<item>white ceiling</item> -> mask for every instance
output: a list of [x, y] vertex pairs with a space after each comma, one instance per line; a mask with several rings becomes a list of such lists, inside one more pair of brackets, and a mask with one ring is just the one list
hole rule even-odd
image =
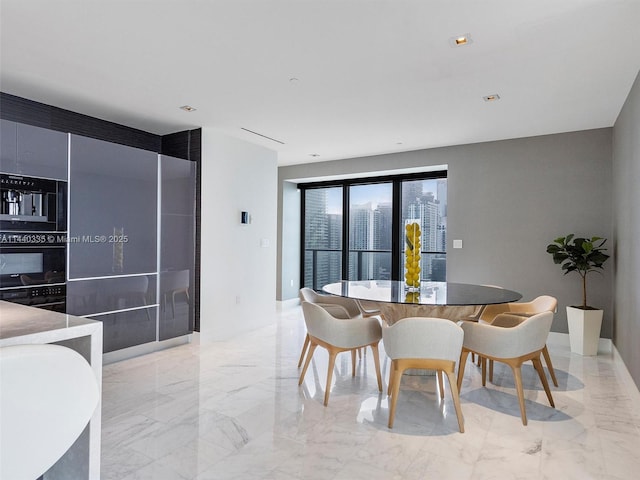
[[[194, 127], [210, 127], [278, 151], [280, 165], [284, 165], [612, 126], [640, 68], [640, 0], [125, 0], [0, 0], [1, 35], [0, 86], [2, 91], [163, 135]], [[449, 38], [470, 32], [473, 44], [452, 49]], [[282, 141], [284, 145], [242, 131], [242, 127]], [[483, 96], [498, 93], [502, 99], [485, 103]], [[187, 103], [198, 109], [190, 114], [177, 108]]]

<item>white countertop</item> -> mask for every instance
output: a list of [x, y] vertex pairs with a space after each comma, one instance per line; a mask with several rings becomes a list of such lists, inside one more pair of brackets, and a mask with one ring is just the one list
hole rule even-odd
[[80, 353], [88, 362], [95, 376], [100, 393], [98, 404], [84, 432], [58, 462], [45, 473], [44, 478], [50, 480], [100, 480], [101, 406], [103, 328], [102, 322], [37, 308], [25, 306], [0, 300], [0, 347], [19, 345], [54, 343], [65, 346]]
[[6, 346], [24, 343], [46, 343], [93, 334], [102, 330], [102, 323], [97, 321], [42, 309], [38, 309], [4, 301], [0, 301], [0, 346]]

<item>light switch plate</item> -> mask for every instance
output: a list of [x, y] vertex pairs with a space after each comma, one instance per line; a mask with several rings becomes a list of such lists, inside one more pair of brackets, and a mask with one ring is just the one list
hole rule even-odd
[[456, 249], [462, 249], [463, 247], [463, 243], [461, 239], [454, 239], [453, 242], [453, 248]]

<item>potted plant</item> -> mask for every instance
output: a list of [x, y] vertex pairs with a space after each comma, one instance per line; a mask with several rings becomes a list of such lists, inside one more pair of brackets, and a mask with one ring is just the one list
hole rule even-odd
[[547, 252], [552, 255], [555, 264], [560, 264], [565, 275], [571, 272], [576, 272], [581, 276], [583, 297], [581, 306], [567, 306], [567, 316], [569, 331], [571, 351], [584, 355], [596, 355], [603, 314], [602, 310], [587, 305], [587, 286], [586, 281], [588, 273], [601, 271], [605, 262], [609, 257], [604, 251], [605, 238], [595, 236], [590, 238], [575, 237], [574, 233], [566, 236], [555, 239], [553, 243], [547, 246]]

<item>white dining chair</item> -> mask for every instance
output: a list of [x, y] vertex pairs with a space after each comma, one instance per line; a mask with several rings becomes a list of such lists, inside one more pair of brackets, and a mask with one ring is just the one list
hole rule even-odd
[[458, 372], [458, 390], [462, 387], [466, 361], [469, 354], [473, 352], [483, 358], [483, 387], [486, 385], [484, 363], [487, 359], [505, 363], [512, 369], [518, 398], [523, 426], [527, 424], [527, 420], [521, 371], [521, 367], [524, 362], [531, 360], [543, 386], [551, 407], [555, 406], [541, 362], [540, 357], [545, 346], [553, 318], [553, 312], [544, 312], [527, 318], [520, 323], [510, 328], [504, 328], [488, 324], [462, 321], [458, 323], [464, 331], [464, 338]]
[[302, 307], [309, 338], [309, 348], [299, 380], [299, 386], [303, 383], [305, 375], [317, 346], [325, 348], [329, 354], [329, 360], [324, 400], [324, 406], [328, 404], [334, 367], [337, 354], [350, 350], [352, 358], [352, 376], [355, 376], [355, 351], [360, 348], [370, 346], [373, 352], [374, 361], [379, 392], [382, 391], [378, 346], [381, 336], [381, 329], [379, 321], [374, 317], [365, 318], [361, 317], [346, 320], [333, 317], [329, 312], [319, 305], [303, 301]]
[[[315, 304], [321, 306], [335, 318], [346, 319], [359, 318], [363, 316], [360, 308], [358, 304], [355, 300], [348, 298], [330, 295], [323, 295], [319, 294], [312, 289], [304, 286], [299, 292], [299, 298], [301, 302], [306, 302]], [[298, 369], [302, 365], [304, 358], [309, 346], [309, 336], [307, 332], [299, 358], [298, 365]], [[359, 355], [361, 356], [360, 350], [358, 350]]]
[[[556, 298], [548, 295], [541, 295], [529, 302], [516, 302], [501, 304], [488, 305], [482, 312], [479, 319], [479, 323], [487, 323], [506, 328], [514, 326], [522, 322], [526, 318], [542, 312], [556, 312], [558, 303]], [[558, 382], [548, 349], [546, 343], [542, 353], [554, 386], [558, 387]], [[489, 380], [493, 382], [493, 361], [489, 361]], [[501, 315], [502, 314], [509, 314], [509, 316]]]
[[459, 391], [454, 373], [456, 364], [459, 360], [463, 343], [463, 329], [451, 320], [435, 318], [417, 317], [402, 319], [390, 326], [383, 326], [382, 333], [385, 351], [392, 361], [389, 383], [389, 391], [391, 398], [388, 427], [392, 429], [399, 393], [401, 380], [403, 372], [408, 369], [432, 369], [436, 371], [441, 399], [444, 398], [444, 383], [442, 377], [443, 372], [447, 375], [457, 417], [460, 432], [464, 433], [464, 422], [460, 404]]

